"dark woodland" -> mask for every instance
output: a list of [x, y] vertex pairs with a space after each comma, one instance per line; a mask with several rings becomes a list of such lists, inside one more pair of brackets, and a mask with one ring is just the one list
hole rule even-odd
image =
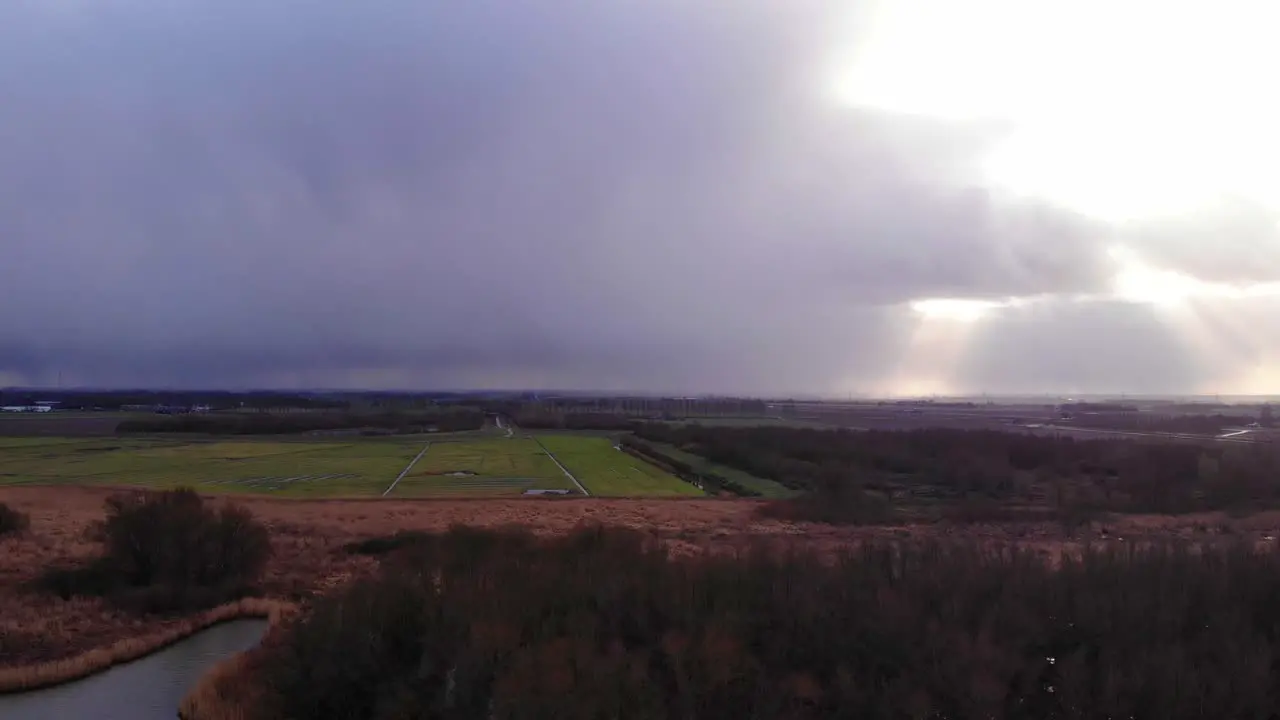
[[414, 536], [361, 550], [390, 552], [379, 576], [326, 599], [266, 651], [256, 672], [266, 688], [263, 718], [697, 718], [1022, 719], [1075, 718], [1268, 718], [1280, 710], [1280, 556], [1241, 545], [1119, 547], [1065, 557], [1056, 568], [1028, 552], [970, 542], [861, 546], [834, 558], [774, 548], [676, 559], [645, 537], [625, 530], [584, 528], [567, 537], [541, 540], [527, 533], [457, 529], [441, 536]]

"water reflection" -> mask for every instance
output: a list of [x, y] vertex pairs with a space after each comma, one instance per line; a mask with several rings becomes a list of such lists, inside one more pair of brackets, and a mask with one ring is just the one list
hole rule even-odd
[[201, 676], [221, 660], [256, 645], [269, 626], [266, 620], [238, 620], [216, 626], [152, 655], [79, 681], [47, 689], [0, 697], [0, 720], [174, 720], [181, 699]]

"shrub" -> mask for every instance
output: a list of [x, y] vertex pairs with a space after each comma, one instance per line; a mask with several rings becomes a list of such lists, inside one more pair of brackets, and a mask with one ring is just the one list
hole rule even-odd
[[393, 535], [376, 537], [350, 543], [344, 545], [344, 551], [350, 554], [379, 556], [384, 555], [408, 546], [428, 542], [435, 538], [431, 534], [419, 531], [400, 531]]
[[4, 503], [0, 503], [0, 537], [23, 532], [29, 526], [29, 519], [27, 515], [10, 507]]
[[64, 599], [69, 599], [76, 596], [91, 596], [98, 597], [107, 596], [116, 591], [120, 584], [117, 578], [112, 573], [108, 564], [99, 557], [82, 565], [64, 566], [57, 566], [47, 569], [40, 577], [37, 584], [40, 589], [54, 594]]
[[882, 495], [852, 487], [837, 498], [820, 492], [787, 500], [774, 500], [762, 505], [759, 512], [762, 517], [783, 520], [823, 523], [837, 525], [883, 525], [900, 523], [903, 518], [889, 499]]
[[271, 550], [267, 530], [244, 508], [229, 504], [213, 510], [190, 488], [166, 492], [143, 492], [114, 495], [106, 501], [106, 516], [91, 532], [103, 545], [103, 555], [81, 567], [52, 569], [42, 578], [43, 587], [62, 596], [85, 595], [106, 596], [124, 606], [143, 611], [165, 611], [206, 607], [244, 595], [262, 572]]

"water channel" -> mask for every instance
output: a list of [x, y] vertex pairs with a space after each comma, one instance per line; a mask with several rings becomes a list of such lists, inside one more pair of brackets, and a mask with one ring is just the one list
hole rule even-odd
[[203, 674], [220, 661], [257, 644], [268, 628], [267, 620], [237, 620], [215, 626], [158, 652], [78, 681], [45, 689], [10, 695], [0, 695], [0, 720], [174, 720], [181, 700]]

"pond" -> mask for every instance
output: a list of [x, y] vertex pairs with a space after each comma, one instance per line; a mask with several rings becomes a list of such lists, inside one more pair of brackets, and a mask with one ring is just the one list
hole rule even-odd
[[11, 695], [0, 695], [0, 718], [20, 720], [174, 720], [181, 700], [201, 676], [220, 661], [252, 647], [258, 643], [268, 628], [267, 620], [237, 620], [215, 626], [160, 651], [128, 664], [118, 666], [81, 680], [45, 689]]

